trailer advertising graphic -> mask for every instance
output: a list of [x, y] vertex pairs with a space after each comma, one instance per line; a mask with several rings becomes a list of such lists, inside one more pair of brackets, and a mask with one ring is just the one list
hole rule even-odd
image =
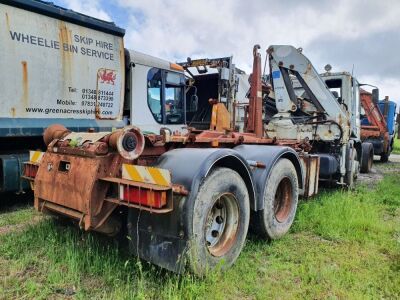
[[115, 119], [120, 118], [121, 109], [123, 104], [124, 72], [124, 51], [123, 38], [27, 11], [20, 10], [0, 3], [0, 38], [1, 42], [0, 53], [0, 68], [5, 75], [0, 81], [1, 99], [0, 117], [19, 118], [59, 118], [92, 119], [96, 118]]

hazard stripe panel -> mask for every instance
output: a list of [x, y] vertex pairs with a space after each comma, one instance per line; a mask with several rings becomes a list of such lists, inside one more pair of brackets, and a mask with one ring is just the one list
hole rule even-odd
[[40, 163], [43, 156], [44, 152], [38, 151], [29, 151], [29, 159], [31, 163]]
[[164, 186], [171, 186], [171, 175], [169, 170], [158, 168], [142, 166], [133, 165], [127, 164], [122, 164], [122, 178], [125, 179], [134, 181], [147, 183], [159, 185]]

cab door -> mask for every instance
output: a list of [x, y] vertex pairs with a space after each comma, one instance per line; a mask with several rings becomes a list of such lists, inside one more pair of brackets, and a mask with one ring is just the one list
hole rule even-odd
[[185, 81], [184, 74], [165, 69], [139, 64], [136, 63], [131, 69], [131, 113], [130, 124], [137, 126], [143, 131], [159, 134], [161, 128], [168, 128], [173, 132], [177, 130], [182, 132], [182, 127], [184, 127], [186, 122], [185, 117]]

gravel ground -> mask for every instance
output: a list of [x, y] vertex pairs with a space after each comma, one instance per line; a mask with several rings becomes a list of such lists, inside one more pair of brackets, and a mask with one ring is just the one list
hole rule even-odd
[[383, 179], [385, 173], [386, 174], [396, 173], [400, 172], [400, 154], [391, 154], [387, 163], [382, 163], [379, 161], [379, 157], [375, 157], [374, 163], [370, 173], [364, 174], [359, 174], [357, 182], [359, 184], [375, 185], [378, 182]]

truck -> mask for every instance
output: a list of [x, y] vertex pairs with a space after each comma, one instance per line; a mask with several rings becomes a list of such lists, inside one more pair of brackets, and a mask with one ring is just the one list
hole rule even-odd
[[[108, 131], [124, 127], [132, 118], [142, 125], [143, 130], [157, 132], [168, 123], [170, 130], [180, 129], [185, 123], [186, 116], [183, 112], [183, 91], [185, 79], [182, 66], [135, 51], [124, 48], [124, 30], [113, 23], [100, 20], [40, 0], [21, 0], [11, 1], [1, 0], [0, 5], [0, 56], [0, 67], [4, 74], [0, 83], [1, 94], [0, 123], [0, 192], [15, 192], [20, 193], [29, 188], [29, 184], [21, 178], [25, 161], [31, 160], [34, 153], [29, 150], [46, 150], [42, 137], [45, 129], [55, 123], [63, 125], [74, 131]], [[170, 98], [179, 103], [174, 111], [161, 110], [160, 96]], [[141, 112], [130, 107], [141, 107], [149, 92], [152, 96], [147, 102], [150, 110]], [[152, 86], [146, 89], [141, 86], [147, 86], [147, 74], [153, 74]]]
[[[96, 130], [107, 130], [123, 127], [125, 123], [120, 115], [124, 108], [122, 104], [125, 93], [125, 53], [123, 39], [125, 31], [114, 24], [76, 13], [42, 1], [29, 1], [25, 0], [7, 1], [1, 0], [0, 5], [0, 68], [2, 72], [0, 101], [2, 105], [0, 109], [0, 192], [21, 192], [30, 187], [26, 181], [21, 179], [24, 162], [29, 161], [29, 149], [45, 149], [42, 137], [44, 129], [56, 122], [77, 131], [86, 131], [92, 128]], [[97, 90], [101, 95], [96, 98]]]
[[[320, 161], [319, 176], [319, 182], [331, 185], [339, 185], [353, 187], [358, 175], [360, 167], [360, 159], [362, 155], [362, 143], [360, 139], [359, 98], [359, 82], [348, 73], [334, 74], [328, 72], [320, 76], [309, 60], [304, 57], [302, 48], [297, 49], [273, 46], [267, 50], [270, 62], [270, 73], [267, 77], [273, 92], [272, 102], [276, 108], [271, 109], [271, 103], [266, 101], [269, 122], [266, 127], [266, 132], [270, 137], [287, 140], [309, 141], [309, 146], [302, 149], [308, 153], [317, 155]], [[345, 96], [339, 100], [336, 96], [333, 89], [340, 89]]]
[[[315, 114], [310, 107], [302, 117], [313, 132], [308, 136], [308, 131], [299, 131], [299, 137], [276, 137], [280, 134], [277, 122], [265, 130], [262, 115], [263, 94], [260, 55], [256, 46], [253, 51], [253, 67], [243, 132], [232, 130], [230, 114], [225, 104], [211, 98], [212, 111], [209, 129], [187, 128], [188, 132], [172, 131], [167, 127], [160, 128], [160, 134], [141, 131], [142, 126], [131, 126], [111, 132], [87, 133], [72, 132], [63, 126], [57, 125], [50, 126], [43, 135], [48, 149], [42, 156], [40, 163], [28, 163], [25, 175], [33, 184], [35, 196], [35, 208], [45, 213], [68, 216], [84, 229], [98, 231], [111, 235], [116, 234], [123, 226], [127, 228], [131, 250], [141, 258], [173, 271], [181, 272], [187, 267], [196, 274], [203, 275], [218, 266], [226, 268], [233, 264], [243, 248], [250, 222], [251, 226], [260, 237], [266, 239], [277, 239], [288, 231], [295, 217], [299, 196], [308, 197], [317, 193], [320, 170], [330, 175], [330, 180], [340, 184], [351, 184], [357, 170], [354, 144], [347, 142], [344, 152], [351, 161], [343, 160], [346, 164], [342, 173], [341, 160], [342, 143], [350, 136], [348, 122], [337, 124], [320, 118], [327, 115], [327, 110]], [[275, 94], [279, 90], [279, 78], [290, 69], [292, 73], [307, 63], [313, 68], [303, 54], [292, 46], [273, 46], [269, 48], [271, 69], [274, 73], [273, 65], [282, 62], [280, 72], [271, 76]], [[300, 85], [310, 95], [314, 95], [314, 91], [326, 91], [327, 101], [336, 100], [318, 76], [320, 82], [309, 81]], [[160, 120], [156, 114], [153, 124], [164, 119], [167, 112], [177, 110], [176, 102], [162, 96], [168, 93], [160, 92], [161, 107], [165, 108]], [[336, 152], [321, 152], [331, 141]], [[147, 89], [153, 88], [152, 75], [147, 77]], [[193, 105], [197, 106], [203, 100], [196, 95]], [[192, 84], [185, 88], [199, 90], [199, 86]], [[149, 92], [147, 101], [153, 101], [155, 95]], [[297, 78], [303, 78], [304, 74], [300, 68]], [[298, 64], [294, 65], [290, 55], [294, 55]], [[293, 128], [297, 130], [301, 127], [299, 121]], [[320, 166], [321, 158], [326, 161], [326, 165]], [[275, 130], [276, 136], [266, 134]], [[313, 149], [313, 142], [320, 144]], [[274, 51], [283, 56], [276, 56]], [[275, 102], [280, 102], [276, 95]]]
[[[351, 116], [352, 127], [358, 129], [352, 132], [353, 139], [357, 140], [358, 147], [357, 156], [359, 163], [359, 171], [363, 173], [369, 173], [372, 167], [374, 156], [374, 145], [371, 140], [365, 138], [365, 127], [360, 125], [363, 118], [366, 104], [362, 87], [367, 84], [360, 83], [350, 72], [342, 71], [344, 72], [331, 72], [331, 67], [329, 64], [325, 66], [325, 73], [320, 74], [337, 101]], [[376, 89], [375, 93], [379, 91]]]
[[373, 146], [373, 155], [379, 155], [381, 162], [387, 162], [393, 148], [395, 132], [396, 112], [396, 104], [394, 101], [390, 101], [387, 95], [383, 100], [379, 100], [379, 89], [373, 89], [371, 94], [365, 90], [361, 89], [360, 91], [360, 95], [362, 107], [361, 116], [361, 137], [363, 141], [371, 143]]
[[[360, 162], [360, 172], [365, 173], [370, 172], [373, 163], [374, 155], [379, 155], [382, 162], [387, 162], [393, 145], [395, 127], [396, 103], [391, 101], [386, 96], [384, 100], [379, 101], [379, 88], [366, 83], [359, 83], [357, 79], [349, 72], [331, 72], [331, 66], [327, 64], [325, 73], [320, 74], [329, 88], [340, 104], [346, 107], [351, 103], [358, 103], [358, 107], [354, 107], [349, 110], [354, 112], [352, 119], [357, 122], [360, 132], [356, 134], [361, 140], [361, 148], [359, 160]], [[372, 94], [363, 89], [366, 86], [373, 86]], [[351, 86], [347, 83], [351, 82]], [[359, 121], [356, 116], [359, 116]]]
[[[85, 231], [96, 231], [113, 236], [126, 229], [131, 252], [141, 258], [174, 272], [181, 272], [187, 269], [198, 275], [203, 275], [217, 267], [228, 268], [235, 262], [244, 246], [249, 226], [264, 240], [279, 239], [289, 230], [295, 217], [299, 197], [311, 197], [317, 193], [320, 180], [343, 186], [352, 186], [357, 175], [359, 140], [353, 137], [356, 127], [352, 128], [349, 115], [337, 101], [301, 50], [287, 45], [276, 45], [268, 48], [269, 66], [269, 84], [262, 80], [260, 46], [253, 47], [253, 71], [248, 80], [247, 102], [241, 100], [239, 84], [246, 77], [227, 59], [216, 59], [216, 75], [199, 74], [212, 63], [187, 60], [187, 65], [174, 63], [123, 48], [122, 32], [111, 25], [39, 1], [14, 1], [0, 6], [9, 25], [0, 40], [13, 40], [4, 52], [9, 61], [18, 61], [8, 68], [13, 81], [3, 86], [8, 101], [16, 105], [21, 101], [15, 95], [27, 95], [30, 117], [47, 122], [43, 137], [43, 151], [31, 151], [29, 161], [24, 164], [23, 178], [29, 181], [34, 191], [34, 207], [40, 212], [70, 219]], [[22, 61], [39, 68], [37, 81], [14, 68]], [[27, 94], [14, 84], [29, 77]], [[58, 114], [52, 119], [38, 118], [44, 114]], [[194, 67], [201, 72], [187, 76], [188, 70]], [[15, 120], [24, 116], [16, 109]]]

